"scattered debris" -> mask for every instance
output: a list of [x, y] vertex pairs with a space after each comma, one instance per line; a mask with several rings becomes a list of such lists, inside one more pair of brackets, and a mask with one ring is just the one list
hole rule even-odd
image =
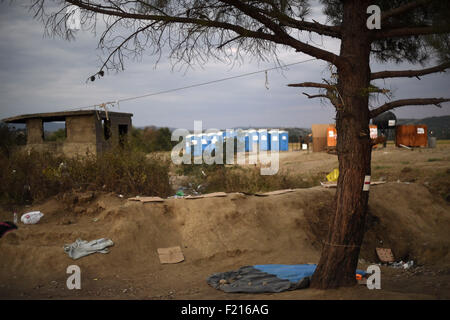
[[175, 247], [165, 248], [158, 248], [157, 250], [161, 264], [171, 264], [178, 263], [184, 261], [184, 256], [179, 246]]
[[183, 197], [185, 196], [184, 192], [182, 190], [178, 190], [176, 193], [176, 196]]
[[32, 211], [34, 212], [29, 212], [22, 215], [21, 218], [22, 223], [27, 224], [35, 224], [39, 222], [40, 220], [44, 215], [42, 212], [38, 211]]
[[402, 261], [390, 263], [388, 264], [390, 267], [397, 268], [409, 269], [410, 268], [414, 265], [414, 262], [412, 260], [407, 262], [406, 263]]
[[335, 169], [326, 176], [327, 180], [330, 182], [334, 182], [338, 180], [339, 174], [339, 169], [335, 168], [337, 169]]
[[[335, 188], [337, 187], [337, 183], [335, 182], [320, 182], [322, 187], [329, 188]], [[384, 184], [387, 182], [385, 181], [372, 181], [371, 180], [370, 185], [377, 185]]]
[[105, 238], [100, 238], [102, 239], [93, 240], [89, 242], [81, 239], [77, 239], [74, 243], [68, 245], [64, 245], [64, 250], [71, 258], [75, 260], [80, 258], [97, 252], [106, 254], [110, 251], [106, 248], [113, 245], [114, 245], [113, 241]]
[[411, 148], [402, 144], [399, 144], [400, 147], [405, 148], [409, 150], [413, 150], [413, 148]]

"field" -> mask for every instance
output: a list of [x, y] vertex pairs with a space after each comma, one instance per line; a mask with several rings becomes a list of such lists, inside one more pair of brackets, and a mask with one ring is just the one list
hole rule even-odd
[[[327, 219], [330, 214], [335, 190], [321, 187], [315, 177], [325, 181], [325, 175], [337, 167], [337, 156], [328, 154], [290, 151], [280, 155], [280, 174], [305, 180], [305, 186], [316, 185], [310, 188], [300, 188], [290, 193], [265, 197], [233, 192], [222, 198], [198, 199], [168, 199], [161, 203], [143, 203], [129, 201], [116, 193], [96, 191], [78, 193], [66, 192], [18, 209], [20, 213], [35, 210], [41, 210], [45, 215], [37, 225], [24, 225], [0, 238], [0, 299], [39, 299], [262, 299], [450, 299], [450, 153], [450, 144], [442, 143], [435, 149], [405, 150], [390, 145], [385, 149], [373, 150], [372, 180], [383, 180], [387, 183], [371, 187], [366, 232], [361, 252], [359, 269], [377, 262], [375, 247], [391, 248], [397, 260], [414, 261], [414, 266], [407, 270], [381, 266], [381, 290], [369, 290], [364, 286], [325, 291], [306, 289], [275, 294], [227, 294], [209, 287], [205, 280], [212, 273], [233, 270], [245, 265], [318, 263], [321, 246], [327, 231]], [[63, 245], [74, 242], [78, 237], [87, 240], [110, 237], [115, 243], [108, 254], [94, 254], [74, 261], [63, 252]], [[160, 264], [156, 248], [181, 246], [186, 261], [176, 264]], [[82, 290], [67, 290], [66, 285], [66, 268], [74, 263], [81, 268]], [[12, 212], [2, 207], [0, 214], [0, 221], [12, 220]]]

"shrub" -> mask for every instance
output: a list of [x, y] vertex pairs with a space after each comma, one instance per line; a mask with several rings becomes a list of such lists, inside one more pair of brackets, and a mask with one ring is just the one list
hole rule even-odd
[[147, 156], [143, 153], [126, 149], [117, 148], [96, 157], [92, 155], [83, 157], [68, 158], [63, 156], [56, 156], [50, 153], [27, 152], [21, 151], [14, 152], [10, 156], [0, 155], [0, 178], [2, 182], [0, 186], [1, 198], [2, 203], [16, 204], [23, 203], [26, 197], [27, 189], [29, 189], [32, 199], [39, 200], [63, 192], [74, 189], [81, 190], [99, 190], [115, 192], [127, 195], [145, 195], [166, 196], [172, 193], [168, 177], [169, 163], [161, 158], [154, 158]]
[[204, 164], [198, 165], [192, 165], [183, 164], [178, 167], [177, 173], [188, 176], [189, 182], [195, 186], [203, 185], [202, 192], [207, 193], [220, 191], [227, 192], [245, 192], [250, 193], [263, 192], [283, 189], [296, 188], [305, 188], [315, 186], [319, 184], [320, 179], [319, 175], [304, 176], [300, 175], [288, 175], [281, 172], [274, 175], [261, 175], [260, 168], [256, 166], [240, 166], [208, 165]]

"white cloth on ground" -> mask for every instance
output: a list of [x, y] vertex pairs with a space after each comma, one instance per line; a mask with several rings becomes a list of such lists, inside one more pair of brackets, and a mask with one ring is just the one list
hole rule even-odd
[[77, 239], [74, 243], [64, 245], [64, 250], [71, 258], [75, 260], [90, 254], [98, 252], [101, 253], [108, 253], [109, 251], [107, 247], [114, 245], [113, 241], [105, 238], [100, 238], [102, 239], [93, 240], [89, 242], [81, 239]]

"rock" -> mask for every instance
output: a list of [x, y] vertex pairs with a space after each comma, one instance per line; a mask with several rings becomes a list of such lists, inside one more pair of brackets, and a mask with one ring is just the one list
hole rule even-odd
[[87, 214], [95, 214], [96, 213], [96, 209], [92, 208], [88, 208], [86, 211]]

